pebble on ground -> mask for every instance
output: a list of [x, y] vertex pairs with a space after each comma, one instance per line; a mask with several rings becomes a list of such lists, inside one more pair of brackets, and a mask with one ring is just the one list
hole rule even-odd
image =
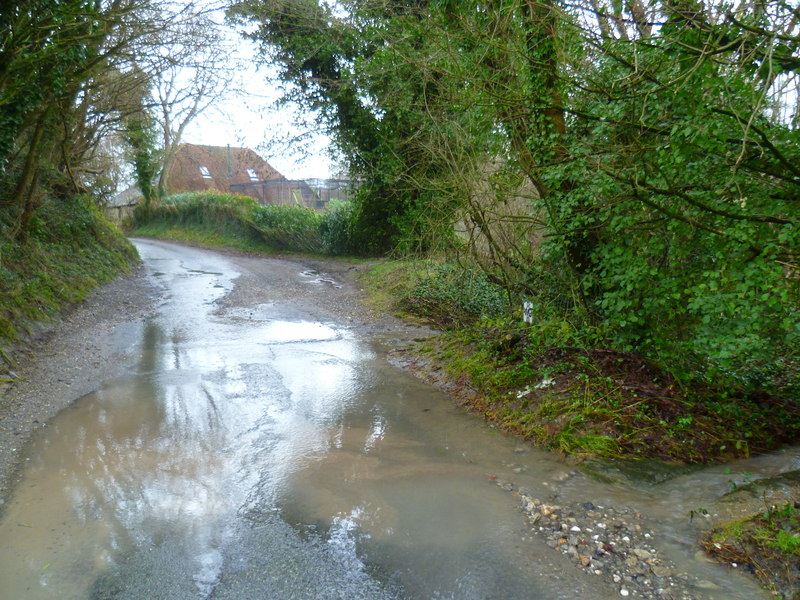
[[571, 558], [576, 567], [614, 583], [618, 587], [620, 596], [659, 600], [695, 600], [694, 587], [702, 587], [702, 582], [696, 582], [684, 573], [679, 573], [673, 564], [662, 557], [654, 544], [655, 540], [653, 531], [647, 527], [644, 515], [629, 508], [595, 506], [592, 502], [565, 504], [558, 503], [556, 498], [546, 501], [532, 496], [524, 490], [516, 489], [509, 482], [497, 481], [497, 485], [516, 494], [521, 499], [521, 508], [527, 516], [533, 534], [544, 537], [548, 546]]

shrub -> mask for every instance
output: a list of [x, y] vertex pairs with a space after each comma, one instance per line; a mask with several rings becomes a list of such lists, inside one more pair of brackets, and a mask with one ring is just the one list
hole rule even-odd
[[266, 242], [277, 249], [295, 251], [320, 252], [322, 248], [322, 237], [320, 233], [320, 226], [323, 219], [322, 214], [311, 209], [299, 206], [281, 205], [258, 205], [249, 211], [249, 219], [261, 232]]
[[421, 280], [403, 300], [401, 306], [407, 311], [447, 327], [456, 327], [475, 322], [482, 316], [491, 317], [501, 316], [509, 310], [509, 303], [507, 294], [501, 287], [491, 282], [481, 272], [445, 265], [436, 268], [432, 275]]
[[211, 205], [233, 207], [246, 210], [250, 210], [255, 209], [258, 205], [257, 200], [248, 196], [221, 192], [216, 190], [207, 190], [199, 192], [187, 192], [170, 195], [161, 202], [162, 206], [176, 206], [181, 207]]
[[344, 255], [354, 253], [355, 245], [353, 238], [353, 223], [355, 212], [353, 204], [347, 201], [334, 200], [329, 203], [320, 225], [320, 232], [322, 239], [322, 246], [323, 252], [333, 255]]

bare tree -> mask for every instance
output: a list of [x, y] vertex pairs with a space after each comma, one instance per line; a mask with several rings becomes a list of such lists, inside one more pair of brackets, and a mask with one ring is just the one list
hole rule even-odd
[[178, 25], [158, 49], [158, 55], [151, 63], [152, 106], [150, 112], [159, 129], [162, 163], [157, 188], [159, 197], [163, 197], [167, 191], [170, 170], [187, 126], [202, 113], [217, 103], [226, 95], [232, 92], [236, 70], [235, 61], [222, 25], [215, 20], [214, 12], [207, 9], [198, 11]]

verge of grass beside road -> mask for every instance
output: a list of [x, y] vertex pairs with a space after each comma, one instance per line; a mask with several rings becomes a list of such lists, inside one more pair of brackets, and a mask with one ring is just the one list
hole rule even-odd
[[122, 272], [127, 272], [138, 259], [135, 249], [112, 224], [102, 217], [89, 196], [76, 196], [48, 202], [39, 210], [32, 224], [28, 242], [20, 243], [9, 234], [8, 215], [0, 213], [0, 304], [0, 371], [7, 371], [15, 361], [7, 349], [29, 334], [34, 323], [54, 319], [66, 306], [81, 301], [97, 286], [109, 281]]
[[706, 533], [701, 542], [707, 553], [722, 563], [744, 569], [759, 579], [764, 588], [787, 600], [797, 600], [800, 596], [800, 502], [795, 501], [779, 505], [766, 506], [763, 511], [742, 519], [727, 522]]
[[793, 401], [737, 388], [680, 380], [663, 367], [641, 355], [582, 344], [564, 322], [553, 319], [532, 324], [523, 324], [521, 310], [515, 311], [493, 286], [476, 275], [467, 278], [448, 267], [428, 262], [388, 261], [375, 264], [361, 280], [373, 307], [418, 320], [423, 319], [446, 330], [438, 337], [420, 343], [414, 350], [424, 359], [416, 361], [418, 371], [443, 373], [460, 393], [462, 403], [488, 420], [536, 444], [572, 455], [592, 457], [647, 457], [689, 463], [718, 461], [768, 451], [797, 440], [800, 433], [800, 411]]
[[276, 250], [258, 238], [250, 239], [239, 232], [233, 232], [211, 228], [201, 228], [195, 225], [185, 225], [152, 222], [132, 228], [129, 234], [136, 236], [162, 238], [179, 241], [202, 246], [232, 248], [246, 252], [273, 254]]
[[191, 192], [174, 195], [164, 199], [160, 204], [149, 208], [138, 207], [131, 230], [132, 235], [163, 237], [199, 244], [231, 247], [246, 251], [274, 253], [295, 252], [318, 254], [323, 251], [324, 242], [321, 230], [324, 215], [309, 208], [292, 205], [260, 205], [254, 198], [211, 190], [203, 192]]

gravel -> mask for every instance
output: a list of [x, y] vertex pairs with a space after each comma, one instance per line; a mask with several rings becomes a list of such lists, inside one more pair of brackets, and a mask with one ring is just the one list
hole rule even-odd
[[521, 511], [527, 516], [531, 534], [543, 538], [548, 546], [557, 552], [570, 558], [575, 568], [587, 572], [616, 587], [620, 597], [642, 598], [649, 600], [694, 600], [705, 596], [699, 590], [714, 584], [695, 579], [678, 569], [659, 552], [659, 541], [644, 514], [624, 506], [615, 507], [595, 505], [591, 501], [566, 503], [559, 501], [557, 495], [546, 499], [538, 498], [509, 482], [497, 480], [497, 485], [519, 498]]
[[100, 388], [102, 382], [124, 373], [136, 363], [127, 344], [133, 333], [155, 310], [155, 292], [142, 267], [138, 266], [132, 272], [98, 289], [82, 302], [67, 309], [58, 321], [38, 325], [28, 339], [10, 350], [16, 364], [9, 374], [11, 382], [0, 385], [0, 511], [10, 490], [16, 482], [18, 468], [25, 459], [23, 451], [29, 439], [45, 426], [52, 417], [81, 397]]

